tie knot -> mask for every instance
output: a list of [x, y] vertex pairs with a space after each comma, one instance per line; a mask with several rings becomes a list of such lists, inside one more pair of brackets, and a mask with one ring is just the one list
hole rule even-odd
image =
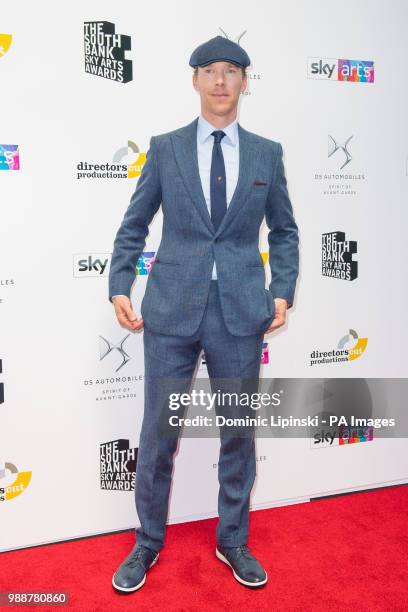
[[225, 132], [224, 132], [221, 130], [216, 130], [212, 132], [212, 134], [214, 137], [214, 142], [218, 144], [219, 143], [220, 143], [222, 138], [225, 136]]

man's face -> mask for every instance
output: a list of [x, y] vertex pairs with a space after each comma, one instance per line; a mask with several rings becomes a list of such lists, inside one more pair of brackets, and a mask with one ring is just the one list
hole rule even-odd
[[241, 92], [245, 91], [247, 84], [247, 77], [242, 75], [241, 67], [228, 62], [217, 61], [202, 67], [198, 67], [197, 74], [193, 73], [193, 87], [199, 92], [201, 100], [201, 105], [203, 110], [218, 116], [226, 115], [236, 108]]

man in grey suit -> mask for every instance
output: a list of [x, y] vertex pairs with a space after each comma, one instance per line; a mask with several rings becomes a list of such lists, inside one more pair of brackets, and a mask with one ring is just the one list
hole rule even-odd
[[[280, 144], [245, 130], [237, 121], [238, 100], [247, 87], [246, 67], [251, 63], [248, 55], [240, 45], [222, 36], [218, 36], [199, 46], [191, 55], [190, 64], [194, 69], [193, 84], [201, 99], [201, 115], [184, 127], [151, 138], [146, 162], [114, 242], [109, 278], [109, 299], [113, 302], [118, 322], [131, 331], [144, 331], [145, 403], [136, 470], [135, 497], [140, 526], [136, 529], [137, 543], [112, 577], [113, 587], [122, 592], [134, 592], [144, 584], [147, 571], [157, 560], [164, 541], [174, 456], [178, 436], [170, 438], [160, 435], [157, 384], [161, 377], [192, 379], [200, 351], [204, 349], [209, 379], [224, 378], [257, 379], [259, 375], [263, 336], [285, 324], [286, 311], [293, 303], [298, 270], [298, 231], [287, 189]], [[216, 557], [231, 567], [235, 579], [246, 586], [257, 587], [267, 583], [267, 574], [247, 546], [250, 495], [256, 474], [255, 444], [253, 434], [244, 437], [220, 436], [218, 521], [216, 533]], [[139, 319], [133, 311], [130, 295], [137, 261], [144, 248], [149, 225], [161, 204], [163, 215], [162, 238], [147, 282]], [[264, 264], [258, 248], [260, 225], [265, 217], [268, 226], [269, 261], [272, 279], [269, 288], [265, 288]]]

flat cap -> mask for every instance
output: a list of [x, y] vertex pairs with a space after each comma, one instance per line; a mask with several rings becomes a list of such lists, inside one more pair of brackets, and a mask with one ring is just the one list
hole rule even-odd
[[198, 46], [193, 52], [190, 58], [189, 65], [193, 67], [204, 66], [217, 61], [221, 61], [230, 62], [242, 67], [246, 68], [251, 62], [249, 57], [245, 50], [238, 44], [223, 36], [219, 35]]

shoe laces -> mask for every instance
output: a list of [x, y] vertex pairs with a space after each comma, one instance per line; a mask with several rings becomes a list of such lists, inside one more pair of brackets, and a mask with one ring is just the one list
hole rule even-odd
[[237, 553], [247, 557], [248, 558], [252, 558], [252, 556], [247, 546], [247, 545], [243, 544], [245, 545], [240, 545], [236, 547]]
[[140, 546], [141, 547], [137, 547], [133, 553], [131, 553], [131, 555], [126, 563], [126, 565], [130, 567], [134, 567], [140, 560], [141, 555], [144, 551], [144, 549]]

